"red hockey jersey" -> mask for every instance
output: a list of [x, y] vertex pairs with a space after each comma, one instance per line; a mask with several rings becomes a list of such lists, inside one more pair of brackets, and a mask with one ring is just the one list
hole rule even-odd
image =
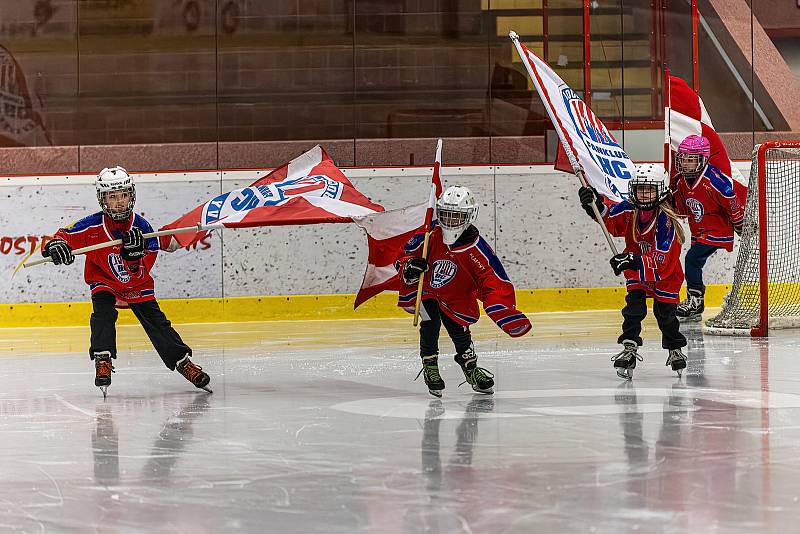
[[[640, 289], [645, 291], [648, 296], [663, 302], [679, 303], [679, 291], [684, 281], [684, 273], [680, 262], [681, 244], [677, 237], [673, 220], [661, 211], [644, 225], [634, 219], [637, 210], [627, 200], [606, 208], [603, 218], [610, 233], [617, 237], [624, 237], [626, 241], [625, 251], [642, 257], [642, 269], [624, 271], [628, 290]], [[636, 229], [632, 232], [632, 224], [636, 224]]]
[[[439, 226], [433, 229], [429, 242], [428, 261], [431, 270], [425, 274], [422, 300], [435, 299], [444, 313], [459, 324], [467, 326], [478, 321], [480, 314], [477, 301], [482, 301], [485, 311], [493, 321], [511, 337], [518, 337], [527, 333], [532, 327], [527, 317], [516, 309], [514, 288], [499, 259], [474, 226], [470, 226], [454, 245], [448, 246], [444, 244]], [[417, 282], [411, 285], [403, 283], [399, 296], [398, 305], [413, 313], [417, 292]], [[398, 270], [402, 270], [402, 265], [409, 257], [421, 255], [424, 234], [418, 234], [407, 243], [398, 264]]]
[[685, 179], [679, 178], [673, 188], [673, 192], [676, 208], [680, 214], [688, 217], [692, 242], [698, 242], [732, 251], [734, 239], [734, 230], [740, 233], [743, 222], [747, 187], [736, 182], [712, 165], [708, 165], [702, 175], [698, 177], [693, 186], [689, 186]]
[[[154, 284], [150, 271], [155, 262], [159, 246], [158, 238], [147, 238], [145, 242], [146, 255], [138, 261], [130, 262], [123, 260], [120, 255], [121, 245], [101, 249], [87, 253], [85, 261], [84, 277], [93, 294], [102, 291], [108, 291], [115, 295], [119, 301], [130, 303], [142, 302], [154, 299]], [[126, 222], [118, 223], [101, 212], [89, 216], [57, 232], [55, 237], [63, 239], [74, 249], [121, 238], [123, 233], [135, 226], [145, 233], [154, 232], [151, 226], [141, 215], [133, 214]]]

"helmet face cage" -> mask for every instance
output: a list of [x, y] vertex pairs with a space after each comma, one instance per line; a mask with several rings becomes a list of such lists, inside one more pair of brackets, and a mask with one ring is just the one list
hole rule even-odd
[[470, 208], [465, 210], [460, 208], [437, 207], [437, 218], [441, 226], [448, 229], [456, 230], [464, 228], [469, 222], [471, 211], [474, 209]]
[[[116, 167], [111, 169], [107, 168], [101, 171], [95, 183], [96, 191], [98, 202], [103, 212], [113, 220], [118, 222], [127, 220], [132, 214], [136, 199], [135, 186], [129, 174], [121, 167]], [[112, 210], [107, 201], [107, 195], [113, 192], [126, 192], [130, 195], [127, 206], [121, 210]]]
[[[667, 197], [667, 192], [664, 186], [663, 180], [655, 179], [648, 179], [638, 178], [631, 181], [630, 186], [630, 193], [629, 198], [636, 208], [643, 210], [649, 210], [653, 209], [663, 202]], [[641, 189], [652, 188], [654, 194], [647, 199], [643, 198]]]
[[[104, 190], [98, 190], [97, 195], [98, 201], [103, 212], [109, 216], [113, 221], [123, 221], [128, 219], [133, 212], [136, 197], [135, 188], [132, 184], [129, 186]], [[127, 191], [129, 194], [129, 201], [127, 207], [120, 211], [112, 211], [106, 201], [106, 195], [110, 192], [118, 192]]]
[[676, 170], [686, 178], [693, 181], [704, 171], [708, 161], [706, 156], [699, 154], [686, 153], [678, 152], [675, 157]]

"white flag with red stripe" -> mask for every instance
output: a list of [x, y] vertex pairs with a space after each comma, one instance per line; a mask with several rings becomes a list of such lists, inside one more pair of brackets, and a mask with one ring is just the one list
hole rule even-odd
[[[720, 170], [726, 175], [742, 183], [743, 178], [738, 170], [732, 163], [720, 138], [714, 128], [710, 117], [699, 95], [681, 78], [674, 76], [669, 76], [669, 84], [668, 105], [665, 110], [665, 143], [669, 143], [671, 152], [673, 156], [681, 142], [689, 135], [702, 135], [710, 141], [711, 147], [711, 155], [708, 163]], [[672, 167], [674, 176], [674, 164]]]
[[635, 166], [603, 123], [566, 83], [551, 69], [547, 63], [519, 42], [518, 37], [512, 32], [511, 37], [556, 130], [572, 167], [581, 167], [589, 184], [606, 197], [616, 202], [623, 200], [628, 194], [628, 182], [635, 174]]
[[[170, 229], [192, 226], [242, 228], [247, 227], [351, 222], [353, 217], [383, 211], [383, 207], [373, 202], [354, 187], [325, 151], [318, 145], [310, 150], [271, 172], [247, 187], [224, 193], [206, 202], [162, 229]], [[171, 247], [162, 242], [162, 248], [184, 247], [204, 237], [207, 232], [196, 234], [177, 234], [169, 237]]]
[[368, 263], [362, 284], [355, 301], [354, 308], [383, 291], [401, 289], [402, 283], [396, 262], [401, 255], [405, 245], [413, 236], [425, 232], [425, 220], [429, 210], [429, 202], [400, 209], [371, 214], [366, 216], [353, 218], [353, 222], [364, 229], [367, 234], [369, 250]]
[[401, 289], [402, 284], [396, 262], [402, 254], [405, 245], [414, 235], [427, 233], [431, 230], [435, 213], [436, 202], [442, 193], [441, 172], [442, 139], [438, 139], [428, 202], [392, 211], [377, 213], [363, 217], [354, 217], [353, 221], [367, 232], [369, 251], [368, 264], [362, 284], [355, 301], [354, 308], [383, 291]]

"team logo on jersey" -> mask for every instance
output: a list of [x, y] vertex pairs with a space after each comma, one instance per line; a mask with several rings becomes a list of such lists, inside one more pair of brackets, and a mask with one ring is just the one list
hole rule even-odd
[[699, 223], [703, 219], [704, 213], [704, 208], [703, 204], [694, 198], [687, 198], [686, 203], [689, 210], [690, 210], [695, 221]]
[[202, 218], [203, 224], [211, 224], [222, 221], [229, 222], [238, 222], [244, 219], [250, 211], [257, 208], [282, 205], [297, 197], [313, 197], [339, 199], [343, 191], [343, 184], [324, 175], [314, 175], [295, 178], [288, 178], [281, 181], [238, 189], [218, 196], [210, 201], [204, 206]]
[[113, 253], [108, 255], [108, 262], [112, 272], [121, 283], [127, 283], [131, 280], [131, 276], [125, 267], [124, 263], [120, 255], [121, 254]]
[[442, 287], [451, 281], [455, 277], [458, 268], [456, 263], [450, 260], [443, 259], [441, 260], [436, 260], [433, 264], [432, 274], [430, 284], [432, 288], [437, 289]]
[[649, 242], [645, 241], [640, 241], [639, 244], [642, 255], [646, 255], [649, 254], [652, 249], [652, 245]]

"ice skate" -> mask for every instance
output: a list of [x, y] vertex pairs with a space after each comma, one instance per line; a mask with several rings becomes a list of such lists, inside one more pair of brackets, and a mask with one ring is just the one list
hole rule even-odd
[[210, 379], [209, 375], [203, 371], [201, 367], [192, 363], [187, 354], [176, 366], [176, 370], [197, 388], [202, 389], [212, 394], [212, 390], [208, 386]]
[[104, 399], [107, 397], [107, 390], [111, 383], [111, 375], [114, 370], [112, 362], [112, 356], [110, 352], [106, 351], [93, 354], [93, 358], [95, 363], [95, 385], [101, 389]]
[[632, 380], [633, 376], [633, 372], [636, 366], [636, 361], [643, 361], [643, 359], [638, 353], [638, 346], [636, 342], [629, 340], [625, 340], [623, 343], [623, 350], [611, 358], [614, 363], [614, 367], [619, 377], [626, 380]]
[[487, 370], [477, 366], [477, 357], [472, 346], [469, 349], [462, 354], [455, 355], [455, 360], [459, 365], [464, 373], [466, 379], [464, 383], [469, 383], [474, 391], [485, 394], [493, 394], [494, 379], [494, 375]]
[[704, 310], [704, 295], [700, 290], [690, 289], [687, 292], [687, 298], [677, 306], [676, 315], [680, 322], [698, 322], [702, 320], [702, 314]]
[[441, 377], [438, 366], [438, 355], [433, 355], [422, 357], [422, 367], [415, 379], [416, 380], [422, 375], [431, 395], [440, 398], [445, 387], [445, 383]]
[[682, 376], [682, 372], [687, 366], [687, 361], [686, 357], [682, 352], [680, 348], [676, 349], [670, 349], [668, 357], [666, 361], [666, 366], [671, 366], [672, 370], [676, 372], [679, 378]]

